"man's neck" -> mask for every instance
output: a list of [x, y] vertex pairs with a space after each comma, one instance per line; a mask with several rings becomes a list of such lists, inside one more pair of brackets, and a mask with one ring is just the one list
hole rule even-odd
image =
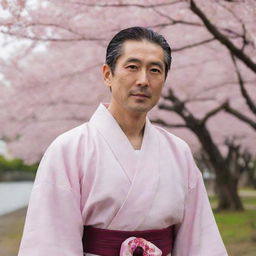
[[121, 128], [128, 138], [134, 149], [140, 149], [141, 147], [144, 132], [144, 128], [146, 119], [146, 113], [131, 113], [127, 111], [118, 111], [114, 108], [111, 108], [111, 105], [109, 105], [108, 109], [116, 120]]

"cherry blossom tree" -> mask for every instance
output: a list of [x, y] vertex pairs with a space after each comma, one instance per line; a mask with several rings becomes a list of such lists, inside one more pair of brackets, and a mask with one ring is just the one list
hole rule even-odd
[[237, 193], [237, 183], [239, 176], [232, 175], [229, 154], [230, 149], [226, 142], [235, 136], [240, 149], [248, 151], [255, 157], [255, 106], [256, 98], [255, 87], [256, 3], [252, 0], [235, 1], [211, 0], [127, 1], [55, 0], [51, 1], [18, 0], [14, 1], [2, 0], [0, 15], [1, 52], [0, 57], [0, 137], [8, 143], [9, 149], [14, 155], [22, 158], [28, 162], [34, 162], [40, 159], [47, 146], [60, 133], [88, 120], [99, 103], [109, 100], [109, 91], [104, 87], [101, 75], [101, 66], [104, 62], [106, 44], [118, 30], [131, 26], [146, 26], [152, 28], [165, 36], [172, 46], [173, 58], [172, 69], [166, 82], [160, 104], [151, 112], [151, 119], [160, 124], [169, 127], [170, 131], [187, 140], [195, 152], [203, 147], [214, 167], [220, 199], [219, 209], [242, 209], [242, 205]]
[[[233, 108], [230, 104], [230, 96], [228, 97], [215, 107], [210, 110], [205, 112], [203, 118], [198, 118], [190, 110], [186, 103], [186, 99], [181, 101], [170, 88], [168, 94], [164, 96], [164, 100], [171, 102], [171, 106], [165, 103], [160, 104], [159, 108], [169, 111], [175, 111], [185, 122], [174, 126], [179, 127], [185, 126], [190, 129], [197, 137], [208, 156], [211, 163], [215, 171], [219, 197], [219, 209], [243, 209], [242, 204], [237, 192], [237, 186], [241, 171], [239, 163], [239, 157], [232, 157], [238, 154], [239, 148], [230, 143], [226, 143], [228, 154], [223, 154], [214, 140], [214, 135], [207, 126], [208, 120], [223, 110], [233, 115], [255, 129], [256, 125], [255, 119], [256, 115], [256, 104], [254, 103], [253, 96], [248, 91], [245, 81], [238, 65], [238, 60], [248, 69], [245, 71], [247, 75], [251, 72], [255, 75], [256, 71], [256, 64], [253, 59], [253, 55], [249, 57], [248, 52], [255, 53], [255, 43], [251, 34], [249, 34], [245, 23], [236, 14], [235, 10], [230, 9], [228, 5], [221, 4], [236, 20], [241, 27], [241, 34], [226, 25], [224, 29], [215, 25], [207, 16], [201, 7], [195, 1], [190, 0], [190, 9], [201, 21], [204, 25], [205, 29], [213, 36], [214, 40], [220, 43], [227, 50], [234, 65], [234, 72], [237, 77], [237, 82], [239, 86], [241, 95], [245, 102], [249, 111], [254, 117], [250, 118], [240, 111]], [[172, 127], [173, 123], [169, 125], [162, 123], [167, 126]]]

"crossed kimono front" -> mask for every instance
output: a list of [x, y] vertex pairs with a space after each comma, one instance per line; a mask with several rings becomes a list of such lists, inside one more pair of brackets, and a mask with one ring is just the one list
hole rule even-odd
[[174, 247], [171, 256], [223, 256], [227, 254], [216, 225], [200, 173], [195, 164], [189, 148], [185, 142], [161, 128], [153, 126], [148, 119], [145, 125], [142, 146], [140, 152], [135, 152], [128, 139], [116, 121], [106, 107], [101, 104], [88, 122], [61, 135], [50, 145], [41, 161], [31, 196], [22, 240], [18, 256], [43, 256], [47, 255], [62, 256], [80, 256], [84, 255], [82, 241], [84, 226], [90, 226], [103, 229], [127, 231], [158, 230], [171, 226], [175, 226], [175, 238]]

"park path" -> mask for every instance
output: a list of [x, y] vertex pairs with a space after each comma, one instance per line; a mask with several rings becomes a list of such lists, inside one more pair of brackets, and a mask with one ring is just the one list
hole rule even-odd
[[239, 191], [239, 195], [243, 197], [256, 197], [256, 189], [254, 190], [241, 190]]
[[0, 216], [0, 256], [17, 256], [21, 237], [25, 219], [26, 212], [27, 208], [23, 208], [13, 212]]

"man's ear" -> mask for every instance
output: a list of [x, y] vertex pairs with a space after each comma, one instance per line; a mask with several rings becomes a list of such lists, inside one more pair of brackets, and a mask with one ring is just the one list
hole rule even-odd
[[106, 85], [107, 86], [111, 88], [112, 72], [108, 64], [104, 64], [102, 68], [103, 76], [104, 81]]

